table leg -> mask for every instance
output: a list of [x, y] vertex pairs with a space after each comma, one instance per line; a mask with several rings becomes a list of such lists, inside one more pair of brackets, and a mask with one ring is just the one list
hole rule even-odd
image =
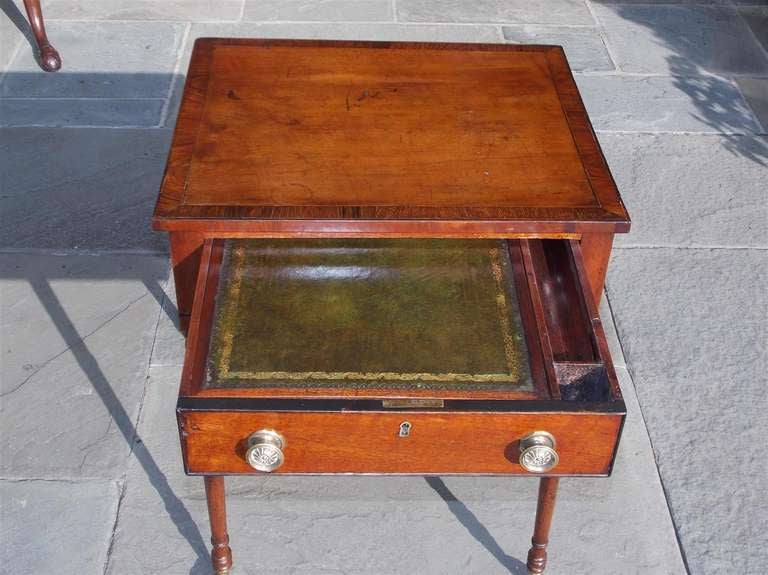
[[61, 68], [61, 58], [59, 54], [49, 41], [45, 29], [40, 0], [24, 0], [25, 7], [30, 23], [32, 30], [36, 40], [40, 56], [41, 65], [44, 70], [48, 72], [55, 72]]
[[170, 243], [171, 261], [173, 268], [180, 328], [186, 335], [192, 310], [195, 289], [204, 239], [203, 235], [197, 233], [183, 232], [170, 232]]
[[601, 296], [603, 289], [613, 241], [614, 233], [588, 233], [582, 235], [580, 245], [589, 282], [596, 307], [599, 308]]
[[211, 536], [212, 550], [211, 557], [213, 570], [216, 575], [225, 575], [229, 573], [232, 566], [232, 556], [227, 529], [224, 476], [206, 476], [204, 480], [212, 537]]
[[544, 572], [547, 560], [547, 547], [550, 527], [554, 510], [559, 478], [541, 478], [540, 483], [534, 533], [532, 539], [532, 546], [528, 552], [527, 563], [528, 572], [532, 575], [538, 575]]

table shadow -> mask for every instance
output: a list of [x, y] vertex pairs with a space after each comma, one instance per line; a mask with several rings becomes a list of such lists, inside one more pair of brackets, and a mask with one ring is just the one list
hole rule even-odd
[[[208, 548], [193, 518], [182, 501], [174, 492], [167, 478], [142, 440], [134, 422], [122, 403], [99, 364], [98, 360], [88, 348], [51, 286], [51, 281], [60, 278], [72, 279], [65, 271], [57, 273], [57, 266], [52, 266], [49, 276], [41, 277], [32, 273], [27, 276], [13, 269], [0, 274], [0, 279], [23, 280], [27, 281], [64, 341], [67, 350], [74, 358], [108, 412], [112, 420], [130, 449], [130, 453], [141, 466], [150, 484], [155, 490], [162, 501], [165, 509], [180, 535], [186, 540], [196, 555], [196, 561], [191, 572], [200, 573], [210, 571]], [[95, 270], [87, 275], [87, 279], [95, 280], [114, 279], [133, 279], [141, 281], [160, 307], [172, 316], [176, 315], [175, 306], [169, 301], [161, 284], [166, 278], [158, 274], [136, 272], [130, 269], [123, 272], [100, 274]], [[19, 390], [30, 378], [2, 394], [7, 395]]]
[[510, 573], [514, 575], [527, 575], [528, 571], [525, 563], [507, 554], [488, 530], [468, 507], [452, 493], [440, 477], [428, 476], [424, 479], [430, 487], [442, 498], [455, 518], [464, 526], [473, 538], [477, 541]]

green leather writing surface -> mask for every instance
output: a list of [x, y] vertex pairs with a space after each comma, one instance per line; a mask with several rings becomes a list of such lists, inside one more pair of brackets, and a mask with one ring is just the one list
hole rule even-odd
[[505, 243], [494, 240], [407, 240], [342, 239], [338, 240], [229, 240], [226, 245], [214, 315], [207, 378], [207, 387], [347, 387], [352, 388], [532, 390], [527, 351]]

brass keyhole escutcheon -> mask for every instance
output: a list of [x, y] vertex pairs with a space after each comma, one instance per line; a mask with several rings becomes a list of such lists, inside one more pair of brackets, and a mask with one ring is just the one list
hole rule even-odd
[[408, 437], [410, 434], [411, 428], [412, 426], [410, 422], [406, 421], [405, 421], [400, 424], [398, 435], [400, 437]]
[[553, 435], [545, 431], [536, 431], [527, 435], [520, 440], [520, 452], [519, 463], [525, 470], [534, 473], [545, 473], [556, 467], [559, 461], [559, 456], [556, 450], [556, 442]]
[[265, 472], [271, 472], [279, 468], [284, 462], [284, 456], [283, 449], [285, 445], [285, 441], [282, 435], [273, 430], [267, 429], [262, 429], [252, 434], [248, 439], [248, 448], [246, 452], [246, 459], [250, 466], [258, 471]]

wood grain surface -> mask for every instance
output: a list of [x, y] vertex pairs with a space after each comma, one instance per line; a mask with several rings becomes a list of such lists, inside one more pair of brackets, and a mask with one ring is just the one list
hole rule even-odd
[[[532, 392], [401, 388], [318, 387], [310, 380], [299, 386], [205, 388], [206, 366], [225, 241], [207, 239], [203, 248], [180, 391], [178, 415], [184, 456], [188, 473], [215, 474], [254, 473], [244, 459], [246, 437], [261, 428], [273, 428], [287, 437], [285, 473], [526, 474], [517, 462], [519, 439], [535, 430], [547, 430], [557, 438], [560, 463], [552, 475], [604, 475], [610, 473], [625, 414], [625, 410], [598, 315], [591, 294], [579, 243], [574, 240], [520, 240], [507, 242], [511, 272], [506, 277], [520, 304], [522, 326], [525, 332], [534, 385]], [[381, 401], [384, 397], [445, 399], [444, 408], [387, 410]], [[401, 422], [410, 421], [414, 433], [408, 438], [396, 437]]]
[[[180, 412], [179, 419], [187, 472], [193, 474], [231, 474], [256, 473], [245, 460], [246, 440], [253, 432], [264, 428], [277, 430], [285, 439], [285, 463], [275, 474], [292, 473], [493, 474], [532, 475], [519, 465], [519, 440], [532, 431], [544, 429], [556, 437], [560, 462], [550, 475], [607, 475], [610, 471], [615, 447], [623, 419], [622, 414], [558, 413], [522, 413], [500, 414], [478, 413], [331, 413], [229, 412]], [[409, 437], [398, 437], [398, 431], [403, 420], [412, 423]]]
[[599, 148], [562, 50], [553, 46], [201, 39], [195, 45], [183, 101], [154, 219], [157, 229], [196, 231], [208, 234], [278, 235], [499, 236], [513, 234], [565, 234], [572, 238], [585, 231], [627, 231], [630, 222]]

